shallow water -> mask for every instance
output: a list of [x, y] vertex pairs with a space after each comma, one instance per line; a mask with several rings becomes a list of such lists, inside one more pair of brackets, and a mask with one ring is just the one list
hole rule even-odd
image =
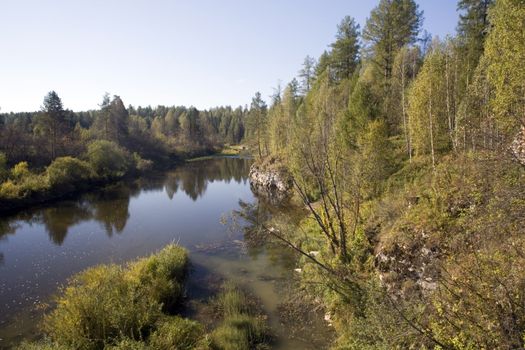
[[189, 249], [192, 268], [188, 284], [188, 308], [184, 312], [189, 316], [206, 321], [205, 304], [224, 280], [231, 280], [245, 288], [258, 299], [277, 340], [274, 347], [280, 349], [323, 349], [329, 333], [317, 314], [307, 319], [297, 319], [292, 325], [280, 316], [280, 304], [292, 295], [290, 282], [293, 278], [294, 256], [290, 250], [274, 245], [254, 244], [244, 238], [250, 223], [244, 220], [232, 220], [231, 212], [242, 210], [248, 205], [266, 214], [264, 206], [257, 201], [250, 189], [247, 177], [251, 160], [238, 158], [216, 158], [186, 164], [174, 170], [132, 182], [119, 184], [103, 190], [87, 194], [76, 200], [65, 201], [0, 219], [0, 348], [7, 348], [23, 339], [31, 339], [38, 334], [36, 325], [41, 317], [44, 304], [48, 303], [57, 289], [72, 274], [99, 263], [122, 262], [149, 254], [174, 241]]

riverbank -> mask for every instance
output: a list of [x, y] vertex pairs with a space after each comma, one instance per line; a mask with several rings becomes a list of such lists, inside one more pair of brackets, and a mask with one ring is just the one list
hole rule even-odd
[[[218, 150], [209, 150], [196, 155], [187, 155], [183, 157], [175, 157], [161, 161], [154, 162], [142, 159], [136, 155], [127, 160], [128, 164], [122, 169], [111, 169], [111, 167], [117, 168], [118, 164], [107, 164], [103, 171], [96, 172], [91, 164], [72, 157], [62, 157], [55, 161], [41, 173], [34, 173], [29, 170], [27, 163], [20, 163], [11, 169], [11, 176], [4, 182], [0, 184], [0, 215], [14, 214], [22, 210], [62, 200], [78, 198], [81, 194], [106, 187], [122, 181], [132, 180], [144, 175], [167, 170], [188, 162], [210, 159], [215, 157], [236, 156], [247, 153], [243, 146], [228, 146]], [[113, 159], [106, 159], [105, 164]], [[113, 158], [111, 153], [108, 158]]]

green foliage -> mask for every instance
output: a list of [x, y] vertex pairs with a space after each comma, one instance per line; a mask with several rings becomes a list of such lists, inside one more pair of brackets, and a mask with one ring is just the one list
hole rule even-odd
[[332, 49], [331, 56], [331, 66], [334, 70], [334, 73], [339, 80], [351, 78], [358, 64], [358, 54], [360, 49], [359, 42], [359, 26], [352, 17], [346, 16], [338, 26], [338, 30], [335, 42], [331, 44]]
[[137, 170], [141, 172], [145, 172], [153, 169], [153, 161], [147, 159], [143, 159], [137, 152], [133, 153], [133, 158], [134, 166]]
[[485, 48], [485, 59], [487, 63], [487, 77], [494, 90], [490, 103], [498, 123], [498, 128], [507, 135], [514, 136], [518, 131], [518, 125], [525, 125], [525, 68], [523, 64], [525, 60], [525, 35], [523, 19], [525, 15], [525, 4], [520, 0], [498, 0], [489, 12], [489, 19], [492, 26], [488, 36]]
[[87, 156], [89, 164], [100, 178], [116, 178], [124, 176], [130, 169], [131, 161], [129, 154], [122, 148], [113, 142], [105, 140], [97, 140], [88, 145]]
[[496, 1], [492, 0], [460, 0], [458, 3], [458, 10], [461, 11], [457, 29], [459, 34], [463, 41], [461, 50], [467, 63], [468, 70], [467, 74], [471, 76], [483, 52], [484, 45], [486, 36], [489, 30], [490, 25], [488, 17], [488, 12], [490, 7]]
[[157, 328], [151, 335], [149, 339], [150, 348], [157, 350], [170, 350], [174, 349], [181, 350], [201, 350], [208, 349], [208, 342], [203, 327], [197, 322], [176, 316], [164, 319]]
[[241, 350], [255, 348], [260, 348], [268, 340], [267, 331], [263, 321], [254, 314], [249, 305], [246, 295], [241, 291], [233, 286], [228, 285], [218, 299], [219, 306], [224, 318], [223, 322], [215, 329], [211, 335], [211, 348], [217, 350]]
[[405, 45], [413, 43], [416, 39], [422, 23], [422, 12], [418, 10], [418, 5], [412, 0], [381, 0], [376, 8], [373, 9], [363, 31], [363, 37], [372, 56], [374, 62], [386, 79], [390, 79], [394, 60], [397, 51]]
[[30, 174], [28, 163], [24, 161], [24, 162], [17, 163], [12, 169], [11, 171], [11, 175], [14, 179], [18, 181], [21, 180], [26, 177]]
[[94, 174], [92, 169], [87, 162], [68, 156], [66, 157], [61, 157], [57, 158], [47, 167], [46, 172], [51, 186], [63, 190], [65, 186], [69, 188], [74, 188], [74, 185], [83, 182], [88, 181], [93, 178]]
[[408, 99], [409, 132], [412, 142], [412, 146], [416, 155], [431, 154], [433, 159], [438, 152], [446, 151], [450, 147], [451, 139], [449, 131], [447, 101], [447, 85], [442, 78], [442, 73], [446, 68], [445, 54], [440, 43], [435, 42], [431, 50], [427, 55], [421, 70], [410, 89]]
[[0, 199], [8, 201], [11, 200], [21, 200], [30, 197], [35, 194], [44, 192], [50, 188], [46, 176], [32, 173], [30, 170], [27, 162], [20, 162], [13, 167], [10, 172], [10, 178], [6, 181], [0, 184]]
[[56, 309], [45, 317], [43, 327], [47, 334], [56, 342], [73, 348], [84, 349], [100, 349], [107, 345], [118, 344], [123, 336], [133, 340], [144, 340], [155, 327], [155, 324], [164, 317], [162, 311], [163, 307], [170, 306], [177, 302], [181, 292], [181, 282], [187, 263], [187, 255], [184, 249], [174, 245], [169, 245], [156, 254], [129, 264], [125, 267], [114, 265], [102, 265], [88, 269], [72, 277], [58, 298]]

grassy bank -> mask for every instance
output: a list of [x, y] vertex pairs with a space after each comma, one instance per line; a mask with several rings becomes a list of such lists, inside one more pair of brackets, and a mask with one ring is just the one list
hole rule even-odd
[[[15, 212], [28, 207], [75, 196], [81, 193], [108, 185], [124, 179], [133, 178], [151, 171], [170, 168], [188, 158], [194, 157], [196, 154], [187, 154], [168, 159], [153, 161], [144, 159], [136, 153], [131, 153], [124, 148], [110, 141], [98, 140], [91, 143], [84, 154], [78, 158], [68, 156], [56, 158], [50, 165], [43, 169], [31, 169], [27, 162], [20, 162], [9, 168], [5, 156], [0, 152], [0, 214]], [[228, 155], [234, 152], [236, 148], [229, 148], [218, 155]], [[196, 159], [205, 159], [208, 157], [201, 157]]]
[[264, 317], [257, 309], [254, 301], [238, 288], [228, 284], [212, 302], [217, 320], [217, 327], [209, 332], [198, 322], [178, 316], [176, 310], [181, 301], [184, 280], [187, 272], [188, 258], [186, 250], [174, 244], [170, 244], [155, 254], [133, 261], [122, 266], [113, 264], [100, 265], [88, 269], [71, 277], [66, 285], [59, 291], [54, 309], [43, 318], [41, 328], [45, 336], [41, 341], [24, 343], [19, 346], [18, 350], [76, 349], [95, 350], [103, 349], [196, 350], [228, 350], [267, 349], [270, 338]]
[[129, 263], [123, 266], [111, 264], [92, 267], [72, 277], [56, 298], [56, 308], [43, 319], [42, 328], [48, 338], [40, 343], [28, 343], [21, 345], [20, 349], [192, 349], [206, 348], [207, 342], [203, 327], [196, 322], [174, 315], [174, 309], [181, 299], [188, 261], [187, 252], [181, 247], [171, 244], [155, 254]]

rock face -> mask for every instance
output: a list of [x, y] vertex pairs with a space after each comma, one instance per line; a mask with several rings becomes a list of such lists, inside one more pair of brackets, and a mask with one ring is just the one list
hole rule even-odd
[[423, 242], [408, 246], [395, 244], [386, 249], [380, 249], [375, 258], [375, 265], [381, 281], [392, 294], [405, 297], [414, 293], [421, 293], [425, 294], [437, 288], [437, 281], [439, 274], [436, 264], [441, 255], [440, 251], [434, 247], [429, 249]]
[[255, 163], [251, 166], [249, 174], [250, 183], [252, 190], [257, 194], [272, 199], [282, 200], [286, 198], [290, 195], [293, 184], [292, 178], [288, 171], [283, 166], [279, 165], [279, 161], [273, 157], [264, 161]]
[[520, 163], [525, 166], [525, 126], [522, 126], [521, 130], [516, 137], [512, 143], [510, 148], [512, 153], [519, 163]]

